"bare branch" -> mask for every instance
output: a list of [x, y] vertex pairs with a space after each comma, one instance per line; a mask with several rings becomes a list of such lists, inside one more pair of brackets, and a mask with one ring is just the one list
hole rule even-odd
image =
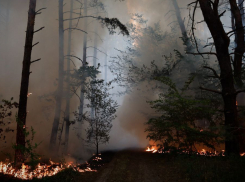
[[213, 69], [213, 68], [206, 66], [202, 67], [210, 70], [211, 70], [216, 78], [220, 79], [220, 76], [217, 74], [216, 70]]
[[48, 8], [42, 8], [38, 10], [37, 10], [35, 14], [37, 15], [42, 13], [41, 12], [41, 11], [46, 9]]
[[36, 43], [32, 46], [33, 47], [39, 44], [39, 42]]
[[34, 30], [34, 34], [40, 31], [46, 27], [41, 27], [41, 28], [35, 31]]
[[69, 30], [77, 30], [85, 33], [88, 34], [87, 32], [82, 30], [78, 28], [66, 28], [68, 29], [64, 29], [64, 31]]
[[205, 88], [201, 87], [198, 87], [202, 90], [203, 90], [215, 93], [220, 94], [222, 94], [222, 92], [215, 90]]
[[41, 58], [38, 59], [33, 61], [31, 61], [31, 64], [35, 62], [37, 62], [41, 60]]

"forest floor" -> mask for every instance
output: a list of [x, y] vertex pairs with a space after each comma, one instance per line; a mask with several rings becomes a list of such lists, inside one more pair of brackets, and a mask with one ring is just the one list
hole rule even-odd
[[[63, 171], [54, 176], [41, 179], [34, 179], [30, 181], [45, 182], [214, 182], [245, 182], [245, 157], [238, 158], [234, 157], [227, 158], [225, 157], [213, 157], [197, 156], [181, 155], [150, 153], [139, 150], [124, 150], [126, 151], [114, 152], [108, 152], [102, 153], [102, 160], [99, 165], [103, 163], [102, 167], [98, 168], [98, 172], [91, 172], [79, 173], [69, 169]], [[0, 174], [0, 182], [6, 181], [17, 182], [22, 181], [9, 176]]]

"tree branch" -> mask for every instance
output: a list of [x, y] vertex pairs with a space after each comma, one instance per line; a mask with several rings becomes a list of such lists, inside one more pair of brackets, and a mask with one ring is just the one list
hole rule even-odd
[[34, 30], [34, 34], [40, 31], [46, 27], [41, 27], [41, 28], [35, 31]]
[[201, 87], [198, 87], [202, 90], [203, 90], [215, 93], [220, 94], [222, 94], [222, 92], [215, 90], [205, 88]]
[[31, 61], [31, 65], [33, 63], [41, 60], [41, 58], [38, 59], [33, 61]]

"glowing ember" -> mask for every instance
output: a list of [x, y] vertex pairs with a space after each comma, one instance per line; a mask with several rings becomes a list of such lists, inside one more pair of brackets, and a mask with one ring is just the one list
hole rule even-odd
[[28, 93], [27, 96], [28, 97], [32, 95], [32, 93]]
[[[92, 170], [89, 166], [89, 165], [90, 164], [86, 163], [88, 165], [85, 169], [81, 169], [79, 166], [75, 165], [71, 162], [68, 163], [63, 165], [59, 163], [54, 163], [54, 162], [50, 160], [50, 165], [45, 164], [41, 165], [40, 162], [35, 170], [31, 170], [30, 166], [26, 165], [23, 163], [21, 167], [21, 169], [14, 169], [11, 163], [6, 164], [2, 162], [0, 162], [0, 173], [6, 174], [7, 175], [11, 175], [17, 178], [24, 179], [42, 178], [46, 176], [51, 176], [55, 175], [59, 172], [67, 168], [71, 168], [75, 171], [82, 172], [80, 173], [87, 172], [97, 172], [97, 170]], [[103, 159], [99, 157], [95, 157], [95, 159], [92, 159], [98, 161]]]

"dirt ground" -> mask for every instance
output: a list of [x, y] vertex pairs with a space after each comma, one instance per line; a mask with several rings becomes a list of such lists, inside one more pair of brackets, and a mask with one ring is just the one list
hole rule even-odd
[[[52, 177], [46, 177], [42, 179], [35, 179], [30, 181], [47, 182], [213, 182], [245, 182], [245, 157], [235, 158], [216, 157], [194, 156], [183, 155], [163, 154], [154, 154], [140, 150], [125, 150], [125, 151], [101, 153], [103, 161], [101, 161], [97, 164], [92, 162], [91, 167], [98, 170], [98, 172], [91, 172], [79, 173], [72, 170], [65, 170]], [[0, 182], [7, 181], [12, 182], [21, 181], [8, 176], [0, 175]], [[102, 165], [102, 168], [97, 166]]]

